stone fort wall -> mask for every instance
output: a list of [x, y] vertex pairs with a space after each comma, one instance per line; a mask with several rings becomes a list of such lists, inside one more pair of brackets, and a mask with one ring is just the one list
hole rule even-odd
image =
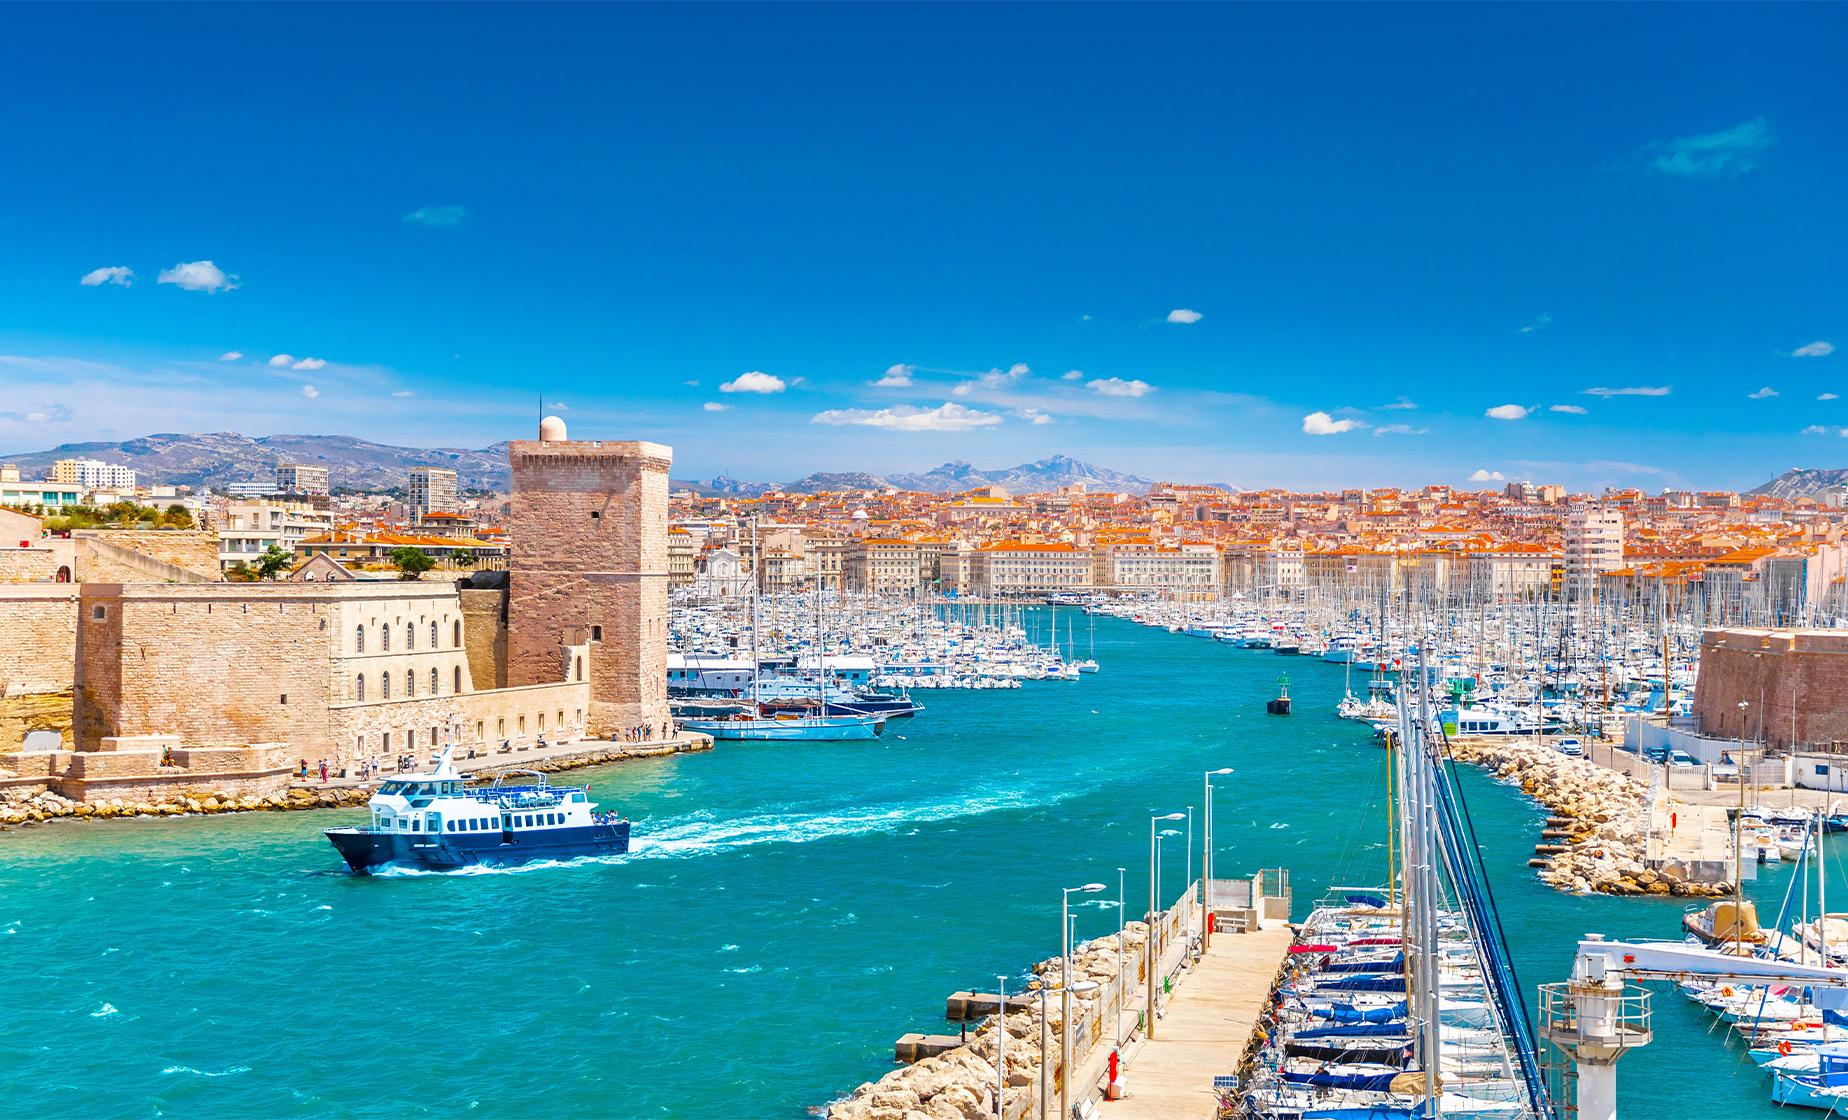
[[508, 448], [512, 467], [507, 674], [511, 686], [559, 679], [562, 647], [585, 641], [590, 648], [590, 733], [602, 735], [666, 719], [667, 501], [671, 449], [649, 442], [516, 441]]
[[1694, 712], [1703, 734], [1732, 739], [1741, 735], [1742, 717], [1738, 705], [1744, 701], [1743, 732], [1748, 741], [1762, 735], [1772, 747], [1848, 741], [1848, 631], [1716, 629], [1704, 632]]
[[28, 731], [56, 730], [67, 747], [72, 743], [74, 665], [72, 654], [76, 643], [79, 589], [76, 584], [0, 585], [0, 753], [18, 749]]

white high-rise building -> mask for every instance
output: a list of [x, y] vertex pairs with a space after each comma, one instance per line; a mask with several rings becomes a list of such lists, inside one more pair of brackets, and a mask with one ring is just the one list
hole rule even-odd
[[418, 467], [411, 469], [409, 477], [409, 505], [413, 522], [421, 521], [424, 516], [431, 513], [454, 513], [458, 506], [457, 472], [438, 468]]
[[1565, 521], [1563, 533], [1563, 557], [1565, 574], [1569, 582], [1575, 583], [1624, 566], [1624, 526], [1621, 511], [1601, 509], [1585, 509], [1571, 513]]

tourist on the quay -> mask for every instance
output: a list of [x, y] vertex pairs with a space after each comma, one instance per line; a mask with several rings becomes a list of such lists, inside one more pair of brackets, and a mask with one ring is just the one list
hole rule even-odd
[[298, 777], [305, 780], [309, 772], [309, 766], [308, 761], [304, 758], [299, 759]]
[[319, 773], [321, 784], [327, 784], [329, 775], [328, 765], [325, 759], [319, 760]]

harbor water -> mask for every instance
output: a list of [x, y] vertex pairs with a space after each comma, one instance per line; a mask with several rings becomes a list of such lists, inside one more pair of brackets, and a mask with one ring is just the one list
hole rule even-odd
[[[349, 876], [318, 830], [359, 818], [354, 812], [256, 814], [42, 826], [0, 836], [0, 1090], [19, 1116], [379, 1117], [405, 1115], [794, 1118], [888, 1069], [893, 1038], [909, 1030], [938, 1030], [946, 994], [980, 988], [1058, 950], [1060, 888], [1100, 880], [1110, 888], [1078, 909], [1081, 938], [1115, 931], [1119, 867], [1133, 917], [1146, 905], [1149, 814], [1196, 808], [1191, 862], [1198, 871], [1203, 770], [1235, 766], [1215, 799], [1220, 874], [1289, 867], [1301, 914], [1327, 883], [1378, 883], [1385, 868], [1385, 770], [1366, 726], [1334, 718], [1341, 668], [1103, 619], [1095, 627], [1098, 674], [1014, 690], [925, 693], [928, 711], [871, 742], [722, 744], [716, 751], [566, 774], [636, 822], [630, 855], [482, 873]], [[1564, 978], [1579, 934], [1677, 936], [1682, 905], [1668, 900], [1565, 897], [1539, 884], [1525, 866], [1543, 815], [1515, 792], [1471, 773], [1464, 783], [1523, 986]], [[1765, 1080], [1697, 1007], [1659, 988], [1656, 1044], [1623, 1060], [1621, 1109], [1634, 1120], [1696, 1115], [1770, 1116]], [[1190, 861], [1184, 835], [1165, 841], [1163, 896], [1178, 894]], [[1263, 709], [1287, 669], [1295, 715], [1272, 718]], [[1756, 886], [1766, 920], [1774, 914], [1785, 876], [1774, 871]]]

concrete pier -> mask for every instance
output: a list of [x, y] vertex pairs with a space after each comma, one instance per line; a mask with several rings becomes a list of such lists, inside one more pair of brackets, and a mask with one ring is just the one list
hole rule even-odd
[[1218, 1100], [1212, 1088], [1214, 1076], [1234, 1074], [1294, 937], [1290, 927], [1278, 926], [1241, 934], [1218, 934], [1191, 970], [1185, 971], [1158, 1023], [1157, 1038], [1135, 1041], [1125, 1052], [1119, 1079], [1127, 1092], [1121, 1100], [1100, 1102], [1097, 1114], [1109, 1120], [1211, 1120]]

